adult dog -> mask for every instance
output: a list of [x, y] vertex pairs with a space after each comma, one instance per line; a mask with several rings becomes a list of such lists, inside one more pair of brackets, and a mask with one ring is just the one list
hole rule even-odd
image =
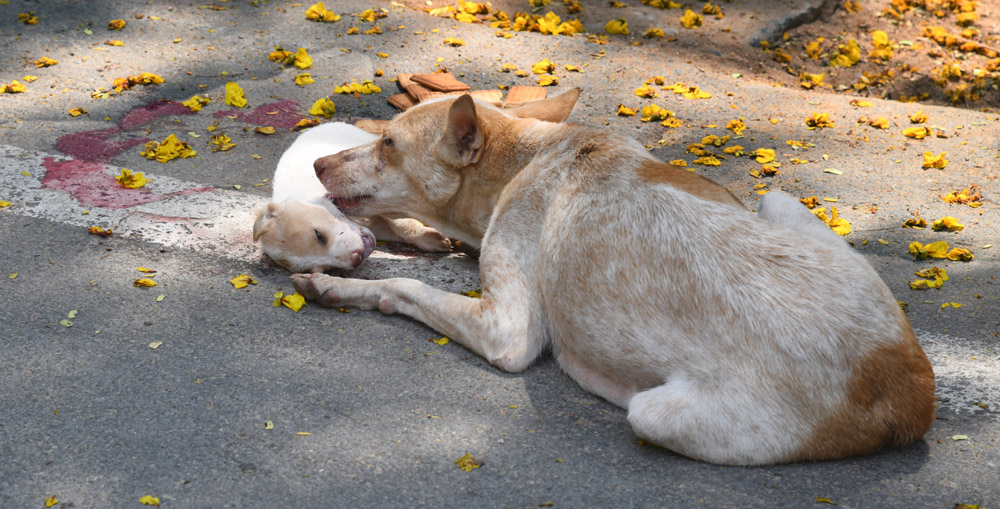
[[594, 128], [536, 120], [562, 120], [574, 103], [560, 96], [505, 113], [465, 96], [419, 105], [391, 120], [375, 142], [316, 160], [316, 172], [337, 205], [350, 215], [398, 215], [417, 218], [451, 237], [481, 248], [482, 300], [448, 293], [411, 279], [363, 281], [316, 274], [291, 276], [298, 291], [326, 306], [349, 305], [407, 315], [428, 324], [505, 371], [522, 371], [550, 347], [563, 370], [584, 388], [626, 409], [636, 435], [685, 455], [712, 463], [746, 465], [841, 458], [914, 442], [928, 430], [934, 418], [934, 380], [931, 367], [897, 301], [866, 260], [792, 198], [774, 191], [765, 196], [759, 215], [750, 213], [724, 188], [693, 173], [654, 160], [639, 143]]

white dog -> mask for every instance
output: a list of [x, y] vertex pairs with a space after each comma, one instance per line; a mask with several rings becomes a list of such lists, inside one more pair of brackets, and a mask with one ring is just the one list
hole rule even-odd
[[379, 239], [409, 242], [427, 251], [446, 251], [450, 249], [450, 242], [434, 230], [412, 219], [389, 220], [381, 218], [363, 219], [360, 224], [348, 218], [327, 198], [327, 192], [316, 176], [313, 166], [315, 159], [374, 141], [378, 136], [344, 123], [329, 123], [312, 128], [301, 134], [284, 153], [279, 161], [273, 180], [273, 198], [257, 217], [253, 231], [253, 241], [260, 241], [265, 254], [287, 269], [296, 272], [323, 272], [334, 269], [350, 269], [358, 267], [373, 251], [376, 237], [371, 230], [376, 232]]

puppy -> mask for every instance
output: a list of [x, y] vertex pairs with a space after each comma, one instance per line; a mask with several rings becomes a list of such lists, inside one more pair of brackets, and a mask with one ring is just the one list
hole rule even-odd
[[410, 242], [427, 251], [447, 251], [451, 247], [449, 241], [435, 231], [412, 219], [389, 220], [380, 218], [364, 220], [359, 224], [345, 216], [327, 197], [327, 193], [312, 169], [315, 159], [376, 140], [378, 136], [344, 123], [330, 123], [312, 128], [301, 134], [283, 154], [278, 164], [273, 181], [273, 197], [256, 219], [253, 231], [253, 240], [261, 242], [263, 252], [276, 262], [294, 272], [323, 272], [335, 269], [350, 269], [358, 267], [373, 251], [375, 243], [374, 228], [380, 239]]
[[411, 279], [364, 281], [317, 274], [291, 276], [298, 291], [326, 306], [349, 305], [407, 315], [428, 324], [505, 371], [522, 371], [550, 347], [562, 369], [582, 387], [624, 408], [636, 435], [689, 457], [720, 464], [753, 465], [842, 458], [917, 441], [934, 420], [934, 377], [930, 364], [891, 292], [864, 258], [824, 226], [794, 199], [774, 191], [764, 197], [761, 215], [750, 214], [726, 189], [698, 175], [654, 160], [639, 143], [598, 129], [524, 117], [565, 118], [567, 102], [559, 97], [528, 105], [531, 111], [502, 111], [464, 97], [418, 105], [393, 119], [374, 142], [317, 160], [314, 168], [335, 202], [351, 215], [397, 214], [420, 219], [449, 236], [481, 247], [482, 299], [447, 293]]

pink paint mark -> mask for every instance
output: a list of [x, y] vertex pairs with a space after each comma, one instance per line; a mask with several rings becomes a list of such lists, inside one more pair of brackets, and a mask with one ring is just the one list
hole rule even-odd
[[161, 100], [135, 109], [131, 111], [119, 122], [118, 127], [121, 129], [129, 129], [144, 124], [161, 117], [168, 116], [191, 115], [195, 113], [183, 104], [166, 100]]
[[196, 221], [202, 218], [190, 217], [168, 216], [141, 211], [137, 211], [137, 214], [147, 218], [153, 222], [166, 223], [176, 223], [181, 222], [193, 225], [195, 221]]
[[135, 146], [144, 144], [150, 140], [144, 137], [115, 140], [109, 139], [114, 135], [164, 116], [188, 115], [193, 114], [191, 110], [179, 103], [164, 100], [154, 102], [145, 106], [137, 108], [131, 111], [114, 127], [98, 130], [86, 131], [65, 135], [59, 138], [56, 143], [57, 149], [62, 153], [83, 161], [105, 163], [110, 161], [114, 157]]
[[47, 171], [42, 180], [43, 187], [67, 192], [85, 206], [100, 207], [114, 209], [122, 209], [157, 201], [174, 196], [180, 196], [214, 190], [210, 188], [192, 188], [164, 195], [153, 192], [145, 187], [132, 189], [123, 187], [111, 176], [107, 174], [102, 164], [75, 160], [59, 161], [47, 156], [42, 162]]
[[145, 144], [150, 138], [134, 138], [116, 141], [109, 140], [109, 137], [121, 131], [117, 126], [107, 129], [81, 132], [62, 136], [56, 141], [56, 146], [59, 151], [76, 159], [87, 162], [106, 163], [112, 158], [132, 147]]
[[[155, 193], [144, 187], [133, 189], [121, 187], [112, 176], [107, 174], [104, 165], [114, 157], [133, 147], [145, 144], [150, 138], [143, 137], [115, 140], [110, 138], [125, 131], [165, 116], [192, 115], [193, 111], [179, 103], [166, 100], [160, 100], [132, 110], [116, 125], [105, 129], [86, 131], [64, 135], [57, 140], [56, 149], [74, 159], [60, 162], [53, 158], [45, 158], [43, 162], [46, 172], [42, 181], [43, 187], [65, 191], [85, 206], [123, 209], [161, 200], [168, 197], [211, 191], [213, 188], [197, 187], [166, 195]], [[183, 220], [185, 218], [164, 218], [169, 221]]]
[[261, 126], [272, 126], [282, 128], [290, 128], [306, 116], [298, 111], [300, 106], [297, 102], [290, 100], [284, 100], [277, 102], [260, 106], [246, 114], [237, 109], [216, 112], [213, 116], [217, 118], [222, 117], [236, 117], [244, 122]]

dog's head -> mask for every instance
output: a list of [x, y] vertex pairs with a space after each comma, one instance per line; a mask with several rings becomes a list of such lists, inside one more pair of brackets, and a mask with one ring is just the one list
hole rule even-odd
[[382, 215], [394, 217], [415, 217], [436, 226], [433, 220], [455, 197], [468, 173], [475, 170], [480, 160], [491, 160], [491, 166], [505, 166], [493, 163], [498, 152], [503, 152], [515, 138], [510, 123], [527, 118], [552, 122], [565, 121], [579, 97], [579, 89], [573, 89], [558, 96], [503, 110], [475, 101], [468, 95], [422, 103], [402, 113], [389, 122], [368, 127], [381, 133], [380, 138], [374, 142], [317, 159], [314, 164], [317, 175], [328, 191], [334, 204], [346, 214], [364, 216]]
[[321, 206], [290, 200], [279, 203], [271, 202], [259, 213], [253, 228], [253, 241], [260, 241], [265, 254], [284, 267], [294, 272], [323, 272], [334, 269], [352, 269], [357, 267], [373, 252], [375, 239], [370, 231], [344, 217], [335, 217]]

